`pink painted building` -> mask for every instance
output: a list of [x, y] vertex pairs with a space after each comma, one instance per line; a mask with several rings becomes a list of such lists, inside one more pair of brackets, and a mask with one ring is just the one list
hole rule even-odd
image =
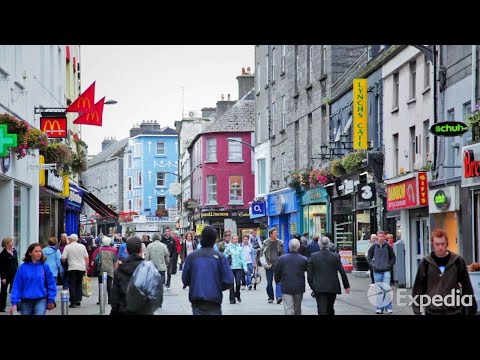
[[[254, 200], [254, 153], [249, 145], [254, 143], [254, 113], [255, 103], [252, 90], [227, 111], [213, 122], [209, 127], [195, 137], [189, 147], [192, 173], [191, 180], [192, 197], [198, 205], [192, 217], [194, 227], [200, 223], [215, 225], [219, 230], [219, 235], [222, 236], [224, 230], [228, 229], [240, 236], [256, 226], [250, 218], [249, 213], [249, 203]], [[238, 141], [228, 141], [228, 137]]]

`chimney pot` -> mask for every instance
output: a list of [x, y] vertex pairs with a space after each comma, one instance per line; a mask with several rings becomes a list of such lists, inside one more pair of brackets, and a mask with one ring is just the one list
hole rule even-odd
[[251, 68], [249, 67], [247, 67], [247, 74], [250, 74]]
[[221, 94], [221, 101], [224, 101], [224, 94]]
[[227, 100], [230, 101], [230, 94], [227, 95]]
[[245, 75], [245, 67], [242, 67], [242, 75]]

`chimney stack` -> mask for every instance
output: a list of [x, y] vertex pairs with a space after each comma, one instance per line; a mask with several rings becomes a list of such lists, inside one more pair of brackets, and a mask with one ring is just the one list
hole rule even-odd
[[102, 146], [102, 151], [103, 151], [109, 146], [115, 142], [117, 141], [112, 137], [105, 137], [101, 144]]
[[237, 77], [239, 89], [239, 100], [245, 96], [254, 86], [254, 77], [255, 76], [250, 73], [250, 67], [247, 67], [247, 72], [244, 71], [244, 68], [242, 68], [242, 75], [238, 76]]

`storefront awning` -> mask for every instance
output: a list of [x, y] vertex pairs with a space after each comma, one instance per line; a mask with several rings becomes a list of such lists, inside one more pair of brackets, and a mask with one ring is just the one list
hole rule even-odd
[[111, 209], [99, 199], [90, 192], [88, 190], [84, 189], [83, 198], [84, 202], [100, 215], [103, 217], [117, 219], [118, 215]]

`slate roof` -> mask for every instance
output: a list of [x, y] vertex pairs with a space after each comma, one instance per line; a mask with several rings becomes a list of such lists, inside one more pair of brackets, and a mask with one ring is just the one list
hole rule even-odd
[[255, 107], [254, 92], [253, 89], [242, 98], [238, 101], [220, 118], [218, 118], [204, 130], [201, 134], [217, 132], [246, 132], [255, 130]]
[[128, 144], [129, 138], [125, 138], [125, 139], [120, 140], [109, 145], [106, 149], [95, 156], [94, 158], [87, 162], [87, 167], [90, 167], [106, 160], [119, 154]]

